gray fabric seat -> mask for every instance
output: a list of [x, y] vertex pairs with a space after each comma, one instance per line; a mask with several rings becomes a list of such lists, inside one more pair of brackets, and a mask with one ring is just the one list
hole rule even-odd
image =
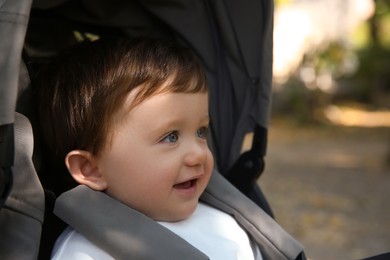
[[44, 191], [36, 173], [32, 159], [33, 151], [33, 134], [31, 125], [28, 119], [21, 114], [15, 112], [14, 134], [15, 132], [15, 163], [12, 168], [13, 176], [13, 186], [4, 206], [0, 211], [0, 224], [1, 228], [0, 251], [0, 259], [36, 259], [38, 255], [45, 207]]

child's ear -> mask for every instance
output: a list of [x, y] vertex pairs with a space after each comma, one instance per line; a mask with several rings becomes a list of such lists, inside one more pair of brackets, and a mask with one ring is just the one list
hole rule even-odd
[[70, 173], [75, 180], [79, 183], [87, 186], [95, 190], [101, 191], [107, 189], [107, 183], [104, 177], [100, 172], [92, 155], [90, 152], [82, 150], [73, 150], [67, 154], [65, 159], [65, 163]]

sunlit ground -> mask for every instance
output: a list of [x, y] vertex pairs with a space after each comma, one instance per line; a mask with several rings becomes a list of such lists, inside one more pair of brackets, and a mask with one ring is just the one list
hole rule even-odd
[[390, 127], [390, 111], [385, 110], [383, 111], [367, 111], [348, 107], [330, 106], [325, 109], [324, 114], [327, 119], [332, 123], [338, 125], [346, 126], [369, 127]]
[[[307, 256], [311, 259], [360, 259], [386, 252], [390, 252], [390, 210], [388, 206], [390, 175], [389, 163], [390, 149], [389, 127], [348, 127], [336, 124], [330, 126], [293, 124], [289, 118], [276, 118], [271, 120], [266, 161], [266, 170], [259, 180], [259, 184], [270, 203], [278, 222], [289, 233], [304, 245]], [[338, 108], [341, 117], [350, 124], [353, 119], [354, 124], [367, 125], [366, 118], [378, 114], [360, 110], [353, 110], [352, 116], [345, 116], [346, 109]], [[379, 125], [378, 121], [369, 124]]]

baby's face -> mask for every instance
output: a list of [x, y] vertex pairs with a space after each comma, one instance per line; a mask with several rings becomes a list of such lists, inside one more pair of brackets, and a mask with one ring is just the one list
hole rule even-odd
[[201, 194], [204, 190], [210, 178], [213, 167], [213, 158], [206, 141], [206, 134], [209, 123], [208, 106], [208, 93], [185, 94], [181, 93], [161, 93], [147, 99], [124, 115], [123, 121], [115, 127], [111, 143], [101, 154], [98, 158], [98, 166], [108, 185], [106, 193], [118, 200], [156, 220], [169, 221], [177, 221], [187, 218], [194, 212]]

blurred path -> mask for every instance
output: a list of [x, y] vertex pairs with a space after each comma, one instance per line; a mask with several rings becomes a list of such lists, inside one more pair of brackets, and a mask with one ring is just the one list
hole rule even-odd
[[358, 259], [390, 251], [390, 167], [386, 163], [386, 158], [390, 152], [390, 128], [374, 129], [332, 127], [293, 127], [287, 123], [274, 120], [271, 124], [269, 132], [269, 142], [265, 174], [261, 177], [259, 182], [273, 209], [277, 220], [285, 229], [305, 246], [308, 258], [315, 259]]

